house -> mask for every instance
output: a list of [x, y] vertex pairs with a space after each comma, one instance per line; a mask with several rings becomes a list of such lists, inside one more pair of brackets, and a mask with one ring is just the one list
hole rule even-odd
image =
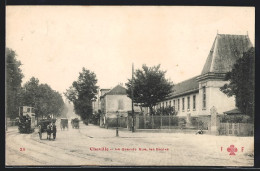
[[100, 100], [101, 104], [101, 110], [102, 114], [100, 122], [100, 126], [102, 126], [106, 124], [108, 118], [117, 118], [117, 114], [118, 115], [121, 117], [127, 117], [128, 113], [128, 111], [131, 111], [132, 109], [132, 102], [130, 98], [128, 97], [127, 96], [126, 88], [123, 87], [122, 84], [116, 86], [110, 90], [111, 89], [102, 89], [100, 90], [101, 92]]
[[207, 59], [200, 75], [189, 79], [175, 85], [174, 88], [173, 93], [169, 96], [163, 101], [158, 103], [155, 108], [158, 108], [168, 106], [174, 106], [177, 112], [177, 116], [203, 116], [210, 115], [210, 109], [215, 106], [218, 114], [223, 114], [223, 112], [231, 110], [235, 108], [235, 97], [227, 97], [224, 93], [220, 91], [220, 87], [229, 82], [224, 80], [226, 73], [232, 70], [233, 65], [236, 63], [237, 59], [241, 58], [244, 52], [253, 46], [249, 39], [248, 35], [239, 35], [217, 34], [211, 49], [210, 50]]

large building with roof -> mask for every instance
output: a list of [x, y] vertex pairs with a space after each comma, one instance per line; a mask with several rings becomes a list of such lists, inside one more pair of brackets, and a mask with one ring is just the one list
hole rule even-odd
[[237, 59], [241, 58], [244, 52], [248, 51], [252, 46], [252, 44], [248, 36], [249, 35], [239, 35], [217, 34], [204, 66], [200, 75], [189, 79], [175, 85], [173, 92], [170, 96], [163, 101], [157, 104], [156, 108], [168, 106], [173, 106], [177, 112], [177, 116], [189, 116], [210, 115], [210, 110], [214, 105], [216, 108], [218, 113], [222, 114], [226, 111], [232, 110], [237, 107], [235, 107], [235, 97], [227, 97], [224, 93], [220, 91], [220, 87], [229, 82], [224, 80], [226, 73], [232, 70], [233, 65], [236, 63]]
[[[100, 126], [105, 125], [108, 118], [117, 118], [117, 114], [121, 115], [119, 116], [122, 117], [127, 117], [128, 115], [128, 111], [131, 111], [132, 109], [132, 102], [131, 100], [127, 95], [126, 87], [125, 89], [122, 85], [123, 84], [120, 84], [111, 89], [101, 89], [100, 104], [102, 114], [100, 122]], [[139, 110], [136, 106], [135, 109], [135, 110]]]

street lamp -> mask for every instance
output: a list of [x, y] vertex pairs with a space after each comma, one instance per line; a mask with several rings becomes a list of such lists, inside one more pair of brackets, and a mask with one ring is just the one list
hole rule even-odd
[[116, 111], [117, 117], [117, 122], [116, 133], [116, 137], [120, 136], [119, 135], [118, 130], [118, 121], [119, 113], [120, 112]]

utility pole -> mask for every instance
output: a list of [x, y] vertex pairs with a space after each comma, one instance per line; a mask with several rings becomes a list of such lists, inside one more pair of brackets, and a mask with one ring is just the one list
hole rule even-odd
[[135, 130], [134, 126], [135, 128], [135, 121], [134, 110], [134, 106], [133, 102], [134, 94], [133, 96], [134, 84], [133, 86], [134, 82], [133, 80], [134, 78], [134, 74], [133, 76], [134, 72], [134, 65], [132, 62], [132, 73], [131, 88], [131, 95], [132, 99], [131, 97], [132, 101], [132, 125], [133, 123], [132, 128], [132, 132], [135, 132], [134, 128]]

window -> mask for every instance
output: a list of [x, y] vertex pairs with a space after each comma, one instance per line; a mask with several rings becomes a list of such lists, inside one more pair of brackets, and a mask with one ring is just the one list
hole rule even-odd
[[122, 99], [119, 99], [118, 102], [118, 110], [123, 110], [124, 108], [124, 104]]
[[207, 108], [206, 107], [206, 89], [204, 85], [203, 90], [203, 109]]
[[173, 106], [175, 109], [175, 100], [173, 100]]
[[168, 104], [167, 103], [166, 101], [166, 108]]
[[185, 104], [185, 99], [183, 97], [182, 100], [182, 108], [183, 112], [185, 109], [185, 105], [184, 102]]
[[193, 98], [193, 110], [197, 109], [196, 108], [196, 95], [194, 95]]
[[178, 112], [180, 108], [180, 100], [178, 98]]
[[169, 105], [171, 108], [171, 101], [169, 101]]
[[164, 108], [164, 102], [162, 102], [162, 108]]
[[187, 97], [188, 102], [187, 109], [190, 110], [190, 97]]

